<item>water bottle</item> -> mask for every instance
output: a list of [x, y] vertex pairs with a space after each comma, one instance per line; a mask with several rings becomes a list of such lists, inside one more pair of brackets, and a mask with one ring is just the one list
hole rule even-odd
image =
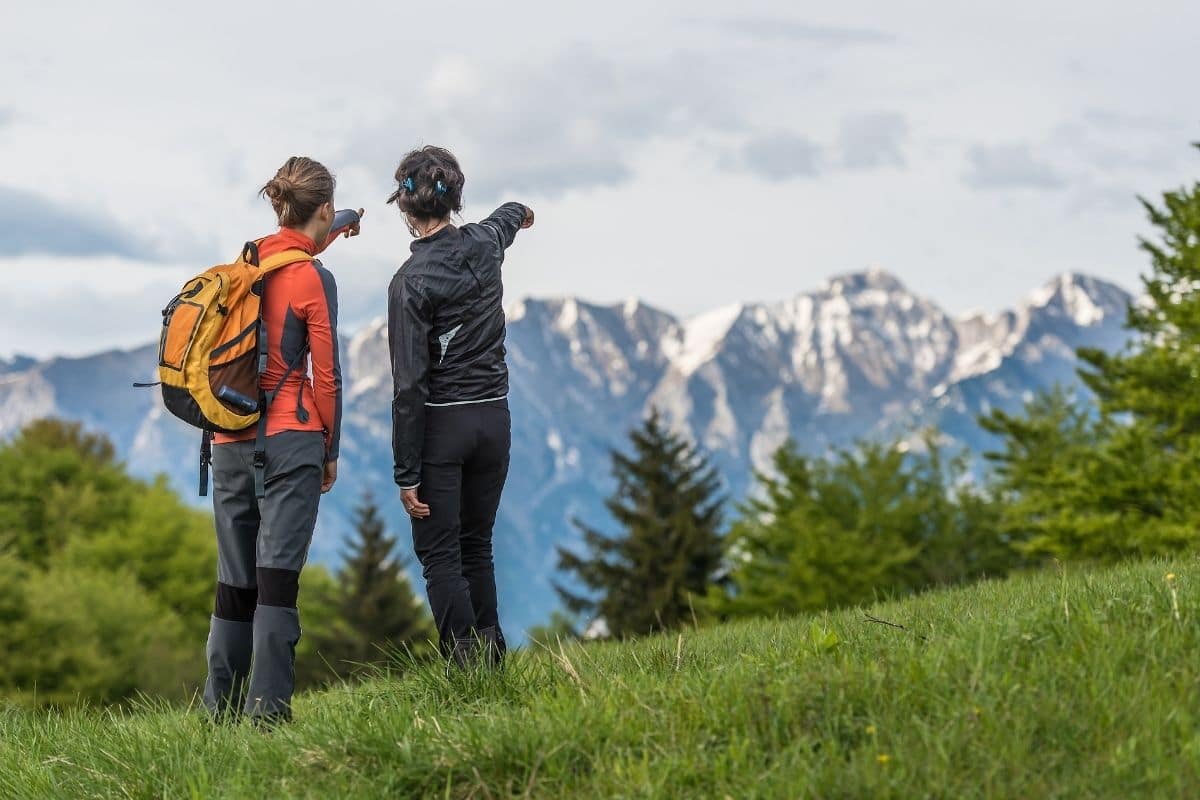
[[226, 385], [222, 385], [216, 393], [217, 398], [232, 406], [237, 410], [244, 414], [250, 414], [258, 410], [259, 405], [258, 401], [249, 397]]

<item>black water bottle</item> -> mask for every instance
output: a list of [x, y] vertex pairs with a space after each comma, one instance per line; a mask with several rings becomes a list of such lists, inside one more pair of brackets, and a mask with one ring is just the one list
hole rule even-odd
[[258, 401], [249, 397], [226, 385], [221, 386], [216, 395], [219, 399], [232, 406], [237, 410], [244, 414], [250, 414], [258, 410], [259, 405]]

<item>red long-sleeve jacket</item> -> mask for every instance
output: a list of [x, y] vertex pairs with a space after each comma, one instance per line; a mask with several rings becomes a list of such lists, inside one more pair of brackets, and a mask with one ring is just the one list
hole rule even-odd
[[[337, 330], [337, 289], [333, 274], [314, 259], [295, 263], [269, 274], [265, 280], [262, 311], [268, 338], [268, 361], [261, 385], [264, 390], [271, 391], [288, 375], [267, 411], [267, 436], [286, 431], [321, 431], [325, 434], [327, 462], [338, 459], [342, 408], [342, 383]], [[288, 249], [298, 249], [315, 256], [331, 243], [334, 235], [318, 249], [311, 238], [293, 229], [282, 229], [260, 241], [258, 246], [260, 259]], [[214, 437], [215, 444], [254, 439], [256, 427], [235, 434], [219, 434]]]

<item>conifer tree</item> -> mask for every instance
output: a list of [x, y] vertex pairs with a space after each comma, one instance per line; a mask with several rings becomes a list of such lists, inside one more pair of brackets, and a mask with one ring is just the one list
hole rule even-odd
[[1094, 349], [1080, 350], [1081, 376], [1098, 398], [1098, 414], [1065, 411], [1054, 402], [1031, 403], [1023, 418], [993, 412], [982, 424], [1003, 437], [1003, 450], [993, 456], [1002, 466], [997, 486], [1008, 499], [1005, 521], [1019, 547], [1029, 555], [1109, 560], [1174, 552], [1200, 543], [1200, 343], [1200, 183], [1163, 193], [1161, 206], [1142, 201], [1157, 236], [1140, 241], [1152, 268], [1143, 278], [1146, 300], [1130, 307], [1126, 326], [1136, 334], [1129, 348], [1114, 354]]
[[1158, 238], [1140, 238], [1141, 249], [1150, 256], [1151, 272], [1142, 278], [1147, 302], [1130, 306], [1126, 326], [1137, 334], [1135, 343], [1125, 352], [1114, 354], [1087, 348], [1078, 353], [1087, 366], [1081, 376], [1097, 394], [1106, 413], [1128, 413], [1150, 426], [1167, 444], [1177, 435], [1200, 436], [1200, 392], [1195, 391], [1200, 369], [1200, 182], [1191, 186], [1163, 193], [1161, 207], [1142, 198], [1141, 202]]
[[378, 506], [370, 494], [366, 493], [355, 510], [355, 537], [350, 541], [337, 577], [334, 604], [337, 612], [334, 624], [321, 634], [317, 647], [322, 659], [342, 675], [353, 674], [368, 665], [388, 663], [391, 655], [405, 646], [421, 646], [432, 638], [433, 632], [427, 609], [414, 592], [405, 571], [405, 562], [395, 557], [396, 538], [387, 534]]
[[641, 427], [631, 432], [632, 454], [612, 453], [613, 474], [618, 486], [605, 505], [621, 530], [613, 537], [577, 520], [586, 550], [580, 554], [559, 546], [559, 568], [574, 574], [586, 591], [574, 592], [557, 583], [555, 587], [569, 611], [602, 618], [612, 636], [629, 636], [671, 627], [692, 618], [695, 598], [702, 598], [715, 579], [721, 563], [722, 504], [718, 474], [694, 445], [668, 431], [657, 411], [653, 411]]
[[1014, 559], [996, 534], [995, 510], [985, 497], [963, 480], [968, 465], [962, 457], [947, 459], [931, 435], [920, 450], [894, 444], [867, 442], [820, 457], [803, 456], [791, 441], [775, 452], [772, 474], [758, 474], [759, 486], [741, 506], [726, 542], [731, 591], [710, 591], [707, 607], [723, 616], [775, 616], [866, 602], [881, 596], [906, 593], [989, 574], [1002, 574]]

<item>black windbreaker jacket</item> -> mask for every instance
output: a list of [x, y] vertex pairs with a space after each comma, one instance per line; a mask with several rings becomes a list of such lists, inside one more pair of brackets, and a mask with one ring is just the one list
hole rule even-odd
[[472, 403], [507, 397], [508, 378], [505, 360], [505, 323], [502, 301], [501, 265], [527, 213], [524, 205], [508, 202], [480, 223], [446, 227], [431, 236], [411, 243], [412, 254], [396, 273], [390, 285], [388, 327], [394, 391], [392, 405], [393, 427], [394, 479], [402, 489], [419, 485], [426, 406]]

